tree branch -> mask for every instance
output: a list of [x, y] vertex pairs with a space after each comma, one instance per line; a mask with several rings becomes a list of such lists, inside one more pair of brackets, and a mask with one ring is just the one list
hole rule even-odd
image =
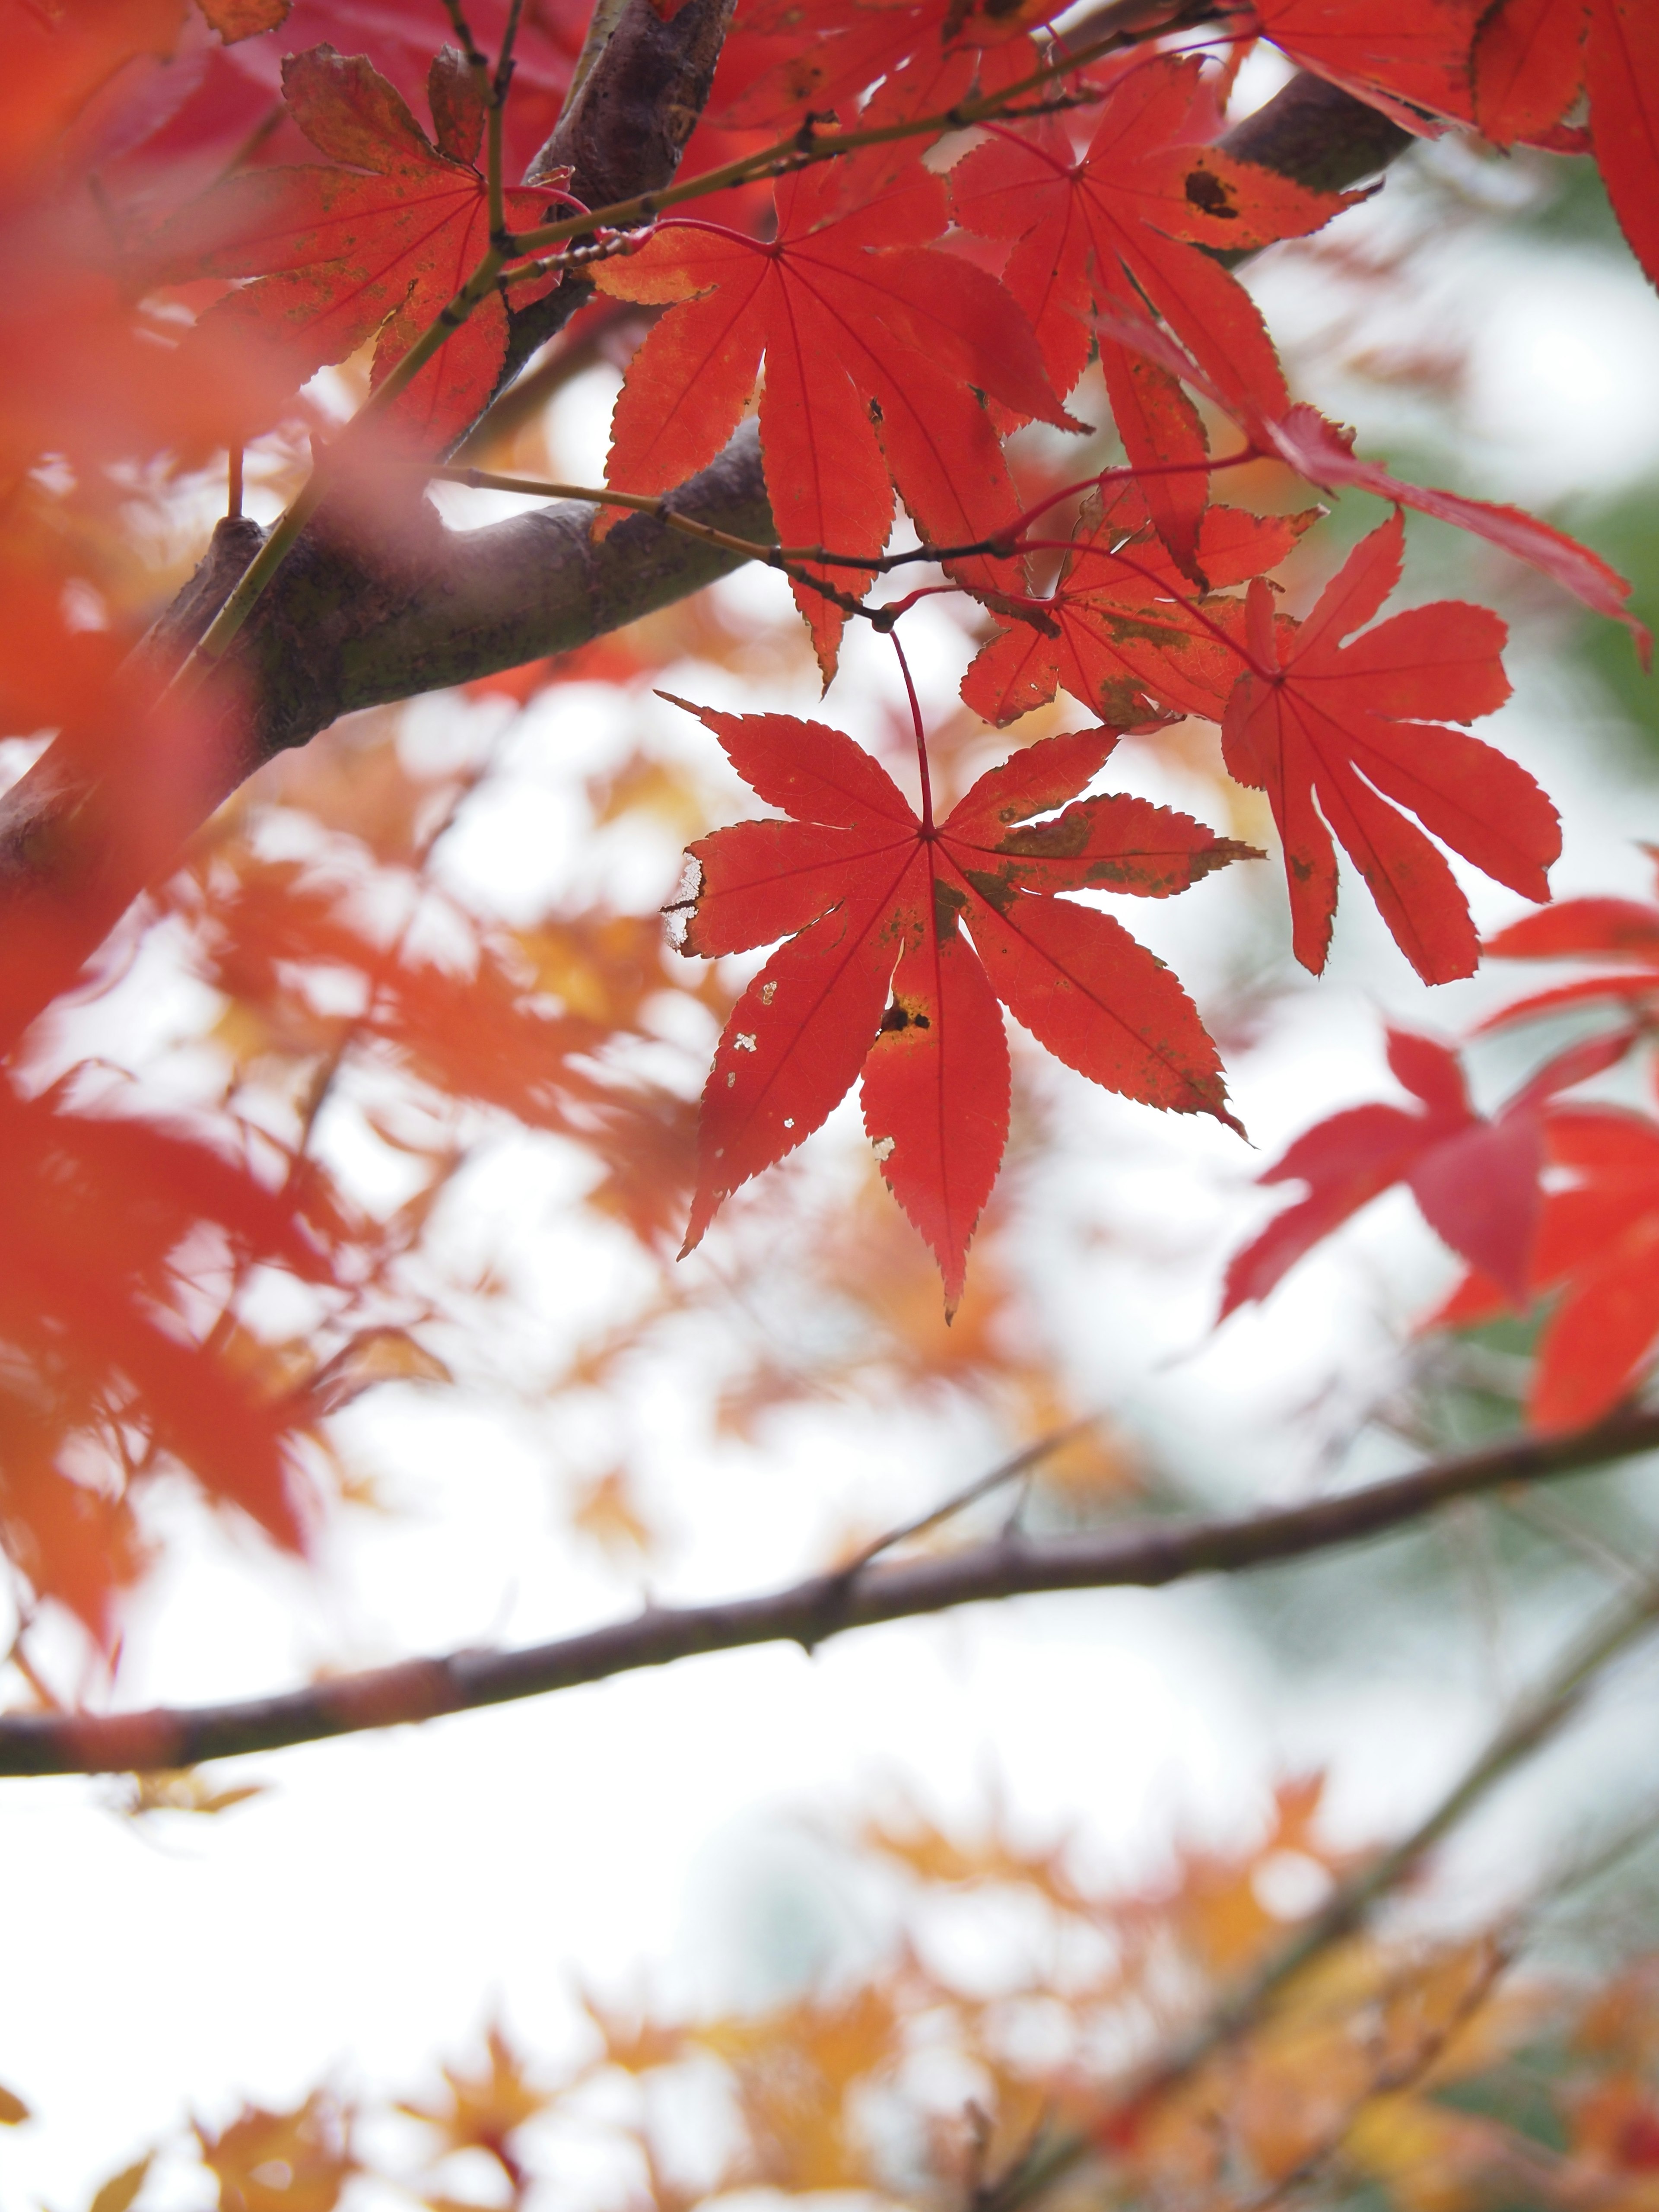
[[1364, 1926], [1376, 1907], [1415, 1873], [1425, 1860], [1507, 1777], [1571, 1722], [1607, 1668], [1652, 1630], [1659, 1607], [1659, 1584], [1648, 1576], [1638, 1600], [1600, 1616], [1561, 1658], [1543, 1685], [1516, 1705], [1478, 1756], [1411, 1832], [1340, 1884], [1324, 1905], [1185, 2035], [1178, 2038], [1134, 2077], [1089, 2132], [1040, 2138], [1004, 2176], [975, 2193], [969, 2212], [1020, 2212], [1091, 2158], [1110, 2158], [1133, 2143], [1157, 2109], [1213, 2059], [1261, 2025], [1288, 1989], [1311, 1965]]
[[0, 1715], [0, 1777], [168, 1769], [507, 1703], [708, 1653], [787, 1640], [808, 1650], [850, 1630], [1020, 1595], [1071, 1589], [1163, 1586], [1198, 1574], [1233, 1572], [1344, 1547], [1420, 1519], [1442, 1504], [1510, 1484], [1589, 1470], [1659, 1449], [1659, 1412], [1633, 1411], [1573, 1437], [1521, 1440], [1332, 1497], [1238, 1518], [1139, 1522], [1066, 1538], [1036, 1539], [1016, 1533], [951, 1554], [880, 1566], [866, 1560], [757, 1597], [647, 1611], [600, 1629], [515, 1651], [465, 1650], [335, 1679], [285, 1693], [221, 1705], [104, 1716], [77, 1713]]
[[[197, 702], [189, 725], [135, 743], [133, 732], [66, 732], [0, 801], [0, 921], [9, 954], [0, 975], [0, 1051], [70, 983], [125, 910], [218, 805], [276, 751], [304, 743], [344, 713], [475, 678], [585, 642], [700, 588], [740, 562], [641, 517], [623, 524], [597, 549], [587, 543], [592, 508], [572, 503], [466, 534], [447, 532], [425, 502], [412, 502], [392, 532], [324, 512], [261, 600], [209, 698]], [[607, 191], [624, 173], [642, 190], [659, 183], [648, 165], [676, 164], [696, 101], [705, 96], [728, 0], [690, 0], [665, 27], [648, 0], [632, 0], [539, 161], [574, 159], [582, 179]], [[1328, 185], [1352, 181], [1383, 166], [1409, 141], [1372, 109], [1319, 82], [1299, 77], [1224, 143], [1247, 160]], [[774, 537], [753, 424], [675, 497], [683, 512], [753, 541]], [[254, 525], [222, 523], [201, 569], [157, 628], [156, 651], [185, 650], [215, 614], [255, 543]], [[639, 103], [648, 93], [665, 105], [660, 119], [643, 131]], [[574, 284], [552, 295], [574, 304]]]

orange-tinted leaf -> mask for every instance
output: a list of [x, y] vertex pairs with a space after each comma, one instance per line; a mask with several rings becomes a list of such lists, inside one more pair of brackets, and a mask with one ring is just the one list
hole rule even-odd
[[204, 15], [228, 46], [280, 27], [289, 15], [292, 0], [199, 0]]
[[286, 2113], [246, 2106], [240, 2117], [216, 2136], [196, 2123], [201, 2160], [219, 2181], [220, 2212], [333, 2212], [349, 2179], [362, 2169], [350, 2149], [349, 2118], [325, 2094], [315, 2091], [301, 2106]]
[[[288, 110], [314, 146], [345, 167], [285, 167], [234, 175], [168, 224], [154, 241], [155, 276], [175, 283], [194, 276], [258, 277], [212, 307], [180, 349], [179, 374], [204, 380], [223, 374], [222, 356], [231, 343], [245, 356], [252, 339], [266, 364], [260, 388], [248, 391], [246, 432], [261, 428], [283, 400], [322, 365], [342, 361], [378, 333], [373, 380], [380, 382], [462, 288], [489, 246], [485, 181], [460, 151], [477, 136], [451, 65], [440, 54], [434, 64], [433, 97], [439, 130], [454, 154], [432, 144], [397, 91], [362, 57], [343, 57], [322, 45], [283, 63]], [[495, 386], [507, 355], [507, 314], [501, 293], [492, 292], [395, 403], [395, 421], [431, 451], [468, 424]], [[507, 192], [508, 223], [528, 229], [544, 216], [546, 196], [517, 187]], [[551, 278], [520, 288], [520, 305], [550, 288]]]

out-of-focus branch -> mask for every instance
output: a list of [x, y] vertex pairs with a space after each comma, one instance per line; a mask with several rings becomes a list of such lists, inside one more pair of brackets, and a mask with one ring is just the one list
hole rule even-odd
[[0, 1717], [0, 1776], [167, 1769], [506, 1703], [708, 1653], [790, 1640], [809, 1650], [848, 1630], [1025, 1594], [1115, 1587], [1159, 1587], [1200, 1574], [1231, 1572], [1331, 1550], [1420, 1519], [1443, 1503], [1501, 1486], [1599, 1467], [1659, 1449], [1659, 1413], [1629, 1412], [1575, 1437], [1528, 1439], [1428, 1467], [1352, 1492], [1240, 1518], [1144, 1521], [1062, 1538], [1034, 1538], [1018, 1532], [945, 1556], [878, 1565], [874, 1547], [851, 1566], [757, 1597], [680, 1607], [653, 1607], [637, 1617], [555, 1642], [514, 1651], [467, 1650], [327, 1680], [292, 1692], [216, 1706], [111, 1716], [21, 1714]]
[[[366, 562], [359, 545], [310, 534], [301, 540], [239, 645], [229, 669], [166, 750], [107, 738], [94, 747], [61, 738], [0, 801], [0, 1050], [64, 989], [147, 884], [172, 866], [180, 847], [245, 779], [283, 749], [300, 745], [346, 712], [451, 685], [580, 645], [694, 592], [742, 564], [742, 557], [638, 514], [593, 544], [591, 505], [563, 503], [469, 533], [450, 532], [423, 502], [412, 507], [402, 538]], [[739, 538], [769, 540], [775, 534], [752, 423], [711, 466], [671, 496], [676, 510]], [[222, 522], [198, 575], [143, 648], [158, 671], [179, 659], [238, 578], [261, 536], [255, 523]]]
[[1095, 2156], [1109, 2158], [1133, 2142], [1155, 2110], [1217, 2056], [1261, 2023], [1290, 1986], [1314, 1961], [1362, 1928], [1377, 1905], [1395, 1891], [1493, 1790], [1570, 1721], [1608, 1667], [1652, 1628], [1659, 1613], [1659, 1582], [1649, 1578], [1639, 1598], [1600, 1616], [1536, 1691], [1516, 1707], [1478, 1756], [1413, 1831], [1338, 1887], [1326, 1904], [1188, 2033], [1143, 2068], [1088, 2131], [1038, 2139], [1006, 2172], [976, 2193], [973, 2212], [1023, 2212], [1056, 2183]]
[[1370, 106], [1322, 78], [1304, 71], [1291, 79], [1273, 98], [1233, 128], [1220, 143], [1236, 157], [1267, 168], [1310, 189], [1326, 191], [1343, 191], [1385, 169], [1413, 144], [1412, 137], [1378, 109]]

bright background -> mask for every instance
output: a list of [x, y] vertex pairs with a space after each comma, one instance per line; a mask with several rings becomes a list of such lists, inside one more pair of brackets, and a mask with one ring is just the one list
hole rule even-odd
[[[1335, 1822], [1355, 1837], [1396, 1832], [1432, 1798], [1594, 1587], [1588, 1569], [1489, 1604], [1491, 1528], [1474, 1513], [1421, 1540], [1238, 1588], [1041, 1598], [795, 1649], [722, 1656], [542, 1701], [214, 1769], [264, 1794], [218, 1819], [122, 1814], [125, 1784], [52, 1781], [0, 1784], [9, 1899], [0, 2072], [39, 2117], [0, 2139], [4, 2201], [70, 2207], [190, 2111], [222, 2124], [241, 2100], [293, 2103], [321, 2075], [413, 2094], [497, 2016], [554, 2069], [582, 2051], [574, 1988], [674, 2008], [760, 2000], [871, 1954], [887, 1911], [838, 1848], [860, 1809], [914, 1803], [969, 1826], [1001, 1801], [1022, 1832], [1075, 1824], [1084, 1850], [1125, 1875], [1156, 1866], [1177, 1835], [1237, 1833], [1283, 1772], [1329, 1766]], [[310, 1577], [228, 1534], [179, 1493], [159, 1500], [173, 1562], [141, 1600], [126, 1640], [121, 1702], [216, 1700], [411, 1651], [560, 1635], [641, 1604], [644, 1571], [569, 1534], [568, 1496], [621, 1456], [659, 1540], [647, 1592], [663, 1601], [763, 1588], [945, 1496], [1007, 1448], [994, 1415], [950, 1395], [820, 1397], [762, 1419], [751, 1442], [720, 1434], [714, 1407], [732, 1337], [759, 1330], [779, 1357], [820, 1358], [828, 1320], [787, 1287], [812, 1224], [866, 1202], [862, 1143], [851, 1105], [807, 1146], [785, 1206], [739, 1202], [729, 1237], [774, 1239], [778, 1297], [669, 1333], [612, 1401], [537, 1388], [642, 1294], [637, 1255], [568, 1211], [584, 1166], [554, 1139], [501, 1136], [446, 1198], [441, 1239], [507, 1272], [515, 1296], [481, 1328], [428, 1339], [461, 1378], [453, 1393], [392, 1385], [341, 1418], [343, 1444], [392, 1510], [344, 1515]], [[1329, 975], [1316, 988], [1288, 969], [1277, 861], [1127, 917], [1221, 1020], [1236, 1105], [1255, 1145], [1113, 1100], [1028, 1052], [1023, 1092], [1048, 1143], [1020, 1169], [998, 1253], [1022, 1283], [1022, 1312], [1079, 1406], [1103, 1410], [1114, 1449], [1178, 1493], [1242, 1506], [1405, 1464], [1414, 1447], [1387, 1423], [1423, 1370], [1407, 1331], [1454, 1273], [1402, 1198], [1382, 1203], [1259, 1310], [1209, 1333], [1222, 1266], [1267, 1211], [1250, 1179], [1293, 1133], [1334, 1106], [1385, 1094], [1380, 1015], [1455, 1036], [1509, 980], [1483, 977], [1427, 1000], [1349, 878]], [[1375, 201], [1250, 271], [1297, 386], [1404, 474], [1539, 506], [1659, 588], [1659, 305], [1612, 233], [1590, 177], [1445, 144], [1413, 154]], [[529, 704], [436, 697], [406, 711], [403, 743], [425, 760], [497, 753], [497, 773], [441, 852], [451, 881], [511, 917], [558, 895], [646, 912], [670, 893], [682, 832], [634, 817], [596, 836], [584, 793], [635, 750], [699, 765], [713, 821], [746, 811], [702, 732], [648, 693], [574, 684]], [[1565, 818], [1559, 891], [1649, 891], [1659, 724], [1620, 636], [1592, 635], [1552, 588], [1474, 544], [1413, 521], [1406, 596], [1488, 596], [1510, 615], [1515, 700], [1483, 731], [1540, 777]], [[1452, 1894], [1483, 1905], [1625, 1787], [1658, 1683], [1637, 1664], [1572, 1744], [1468, 1838]], [[672, 668], [665, 687], [714, 704], [816, 711], [816, 688], [777, 578], [744, 574], [714, 589], [721, 623], [752, 641], [750, 659]], [[160, 966], [65, 1026], [64, 1052], [103, 1051], [186, 1101], [203, 1076], [203, 995]], [[891, 655], [860, 632], [823, 713], [903, 765]], [[563, 474], [598, 477], [616, 374], [595, 368], [558, 398], [548, 434]], [[933, 602], [904, 626], [929, 715], [948, 715], [969, 645], [961, 621]], [[1126, 746], [1120, 781], [1216, 819], [1217, 789], [1197, 744], [1174, 760]], [[348, 1100], [324, 1129], [324, 1153], [362, 1192], [393, 1201], [398, 1167]], [[549, 2163], [576, 2202], [615, 2186], [595, 2153], [562, 2138]], [[1377, 511], [1354, 499], [1297, 573], [1309, 590]], [[1483, 927], [1510, 918], [1512, 898], [1462, 869]], [[1514, 1080], [1516, 1051], [1487, 1047], [1475, 1064], [1492, 1097]], [[452, 521], [490, 520], [514, 501], [453, 492]], [[660, 1054], [692, 1072], [713, 1032], [665, 1037]], [[182, 2166], [145, 2203], [201, 2203]], [[1273, 87], [1264, 64], [1240, 88], [1246, 106]], [[724, 1267], [720, 1235], [687, 1267]]]

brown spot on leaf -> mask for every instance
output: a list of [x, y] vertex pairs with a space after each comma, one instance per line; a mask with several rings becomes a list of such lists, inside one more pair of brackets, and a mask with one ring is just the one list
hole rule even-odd
[[1079, 854], [1086, 845], [1090, 832], [1090, 818], [1081, 809], [1069, 809], [1054, 820], [1014, 830], [1000, 841], [998, 851], [1031, 858], [1068, 858]]
[[1185, 180], [1185, 191], [1189, 202], [1204, 212], [1220, 220], [1237, 220], [1237, 210], [1231, 203], [1231, 195], [1228, 186], [1213, 173], [1200, 166], [1189, 172]]

